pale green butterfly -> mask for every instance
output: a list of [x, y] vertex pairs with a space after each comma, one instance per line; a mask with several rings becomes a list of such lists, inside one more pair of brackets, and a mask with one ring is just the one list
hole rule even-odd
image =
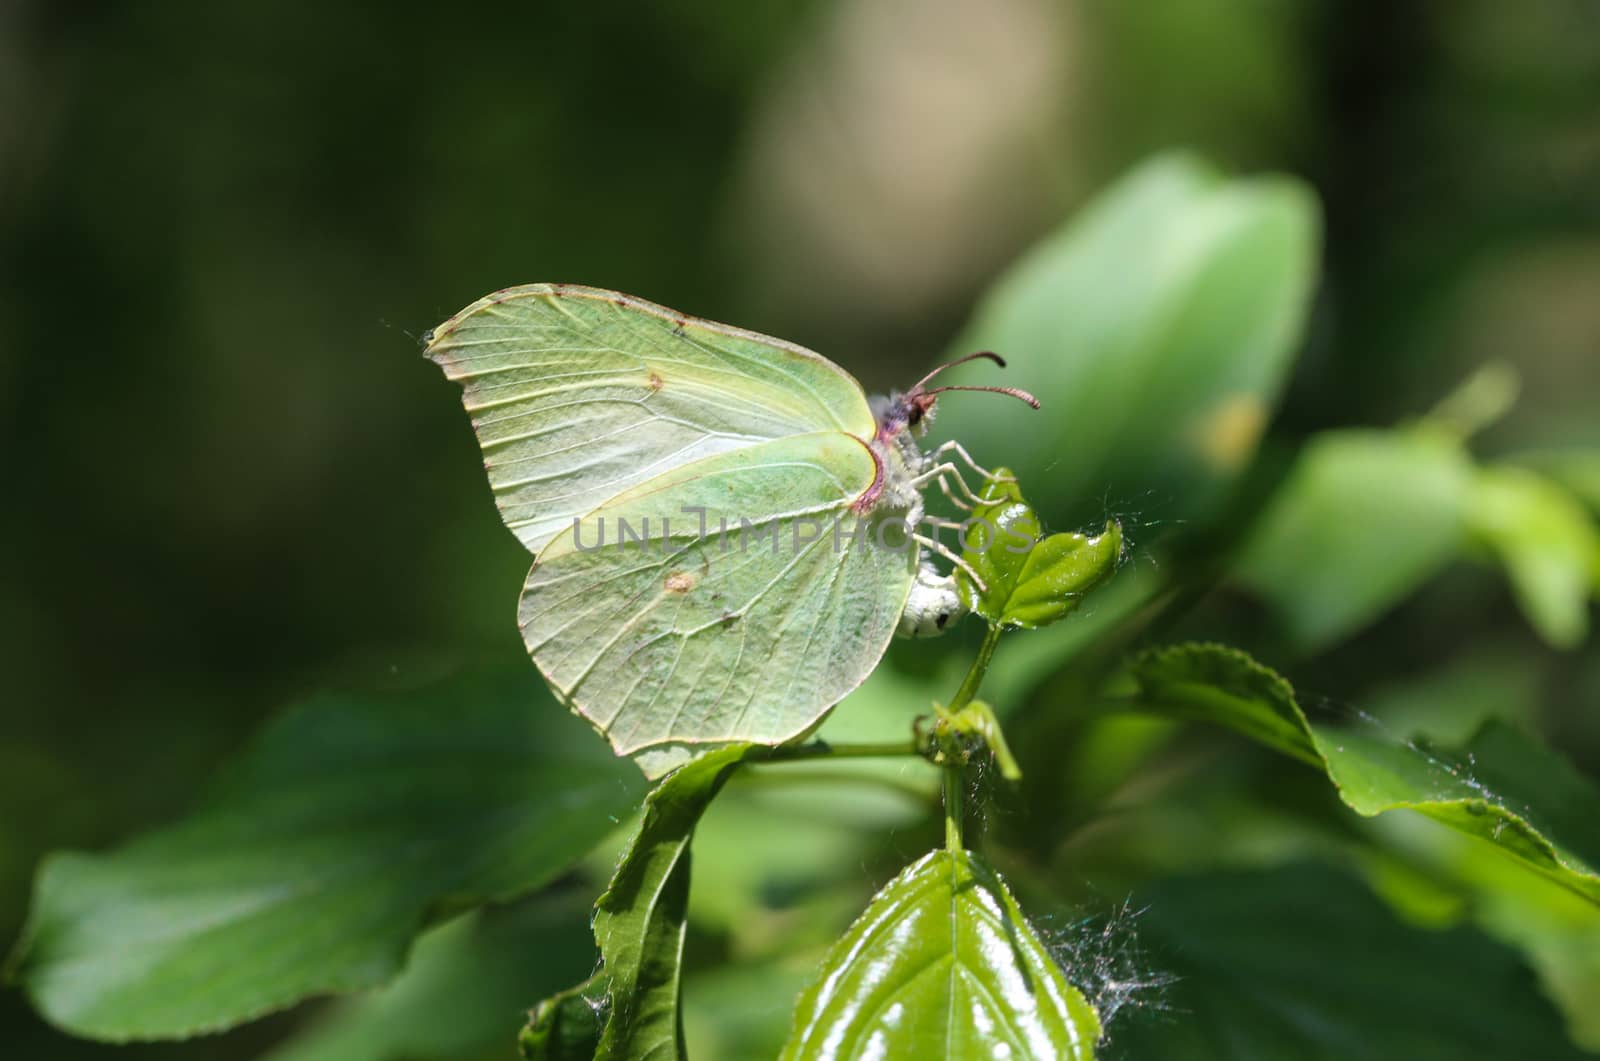
[[513, 287], [478, 300], [424, 337], [427, 355], [462, 386], [502, 518], [536, 558], [520, 598], [519, 622], [530, 656], [559, 696], [653, 777], [680, 764], [698, 749], [734, 742], [780, 743], [806, 733], [874, 669], [895, 632], [916, 636], [940, 631], [964, 609], [954, 581], [921, 555], [924, 546], [962, 563], [946, 546], [916, 531], [925, 516], [921, 489], [936, 482], [959, 504], [976, 500], [947, 453], [986, 475], [955, 442], [923, 454], [915, 443], [943, 390], [993, 390], [1039, 404], [1017, 388], [926, 387], [938, 368], [906, 392], [870, 402], [855, 379], [821, 355], [784, 341], [689, 316], [615, 292], [560, 283]]

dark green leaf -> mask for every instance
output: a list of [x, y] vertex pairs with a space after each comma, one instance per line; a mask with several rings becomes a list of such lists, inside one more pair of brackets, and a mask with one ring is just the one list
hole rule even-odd
[[13, 974], [49, 1020], [80, 1035], [112, 1040], [184, 1036], [229, 1026], [315, 994], [372, 987], [395, 977], [417, 932], [447, 914], [525, 893], [561, 872], [594, 845], [637, 801], [643, 786], [635, 770], [550, 699], [536, 673], [519, 669], [515, 673], [450, 681], [411, 694], [380, 696], [325, 695], [290, 711], [270, 725], [195, 816], [104, 855], [52, 855], [39, 874], [30, 925], [13, 959]]
[[991, 1057], [1091, 1059], [1099, 1030], [1098, 1016], [1039, 941], [999, 877], [973, 854], [936, 850], [910, 866], [883, 889], [832, 950], [816, 982], [801, 996], [792, 1033], [782, 1056], [789, 1061], [868, 1057], [941, 1058]]
[[1264, 512], [1243, 547], [1238, 568], [1239, 578], [1268, 599], [1283, 618], [1292, 641], [1306, 651], [1324, 647], [1374, 619], [1456, 558], [1466, 538], [1466, 512], [1475, 470], [1457, 439], [1441, 432], [1416, 429], [1399, 431], [1357, 430], [1323, 433], [1309, 445]]
[[[1248, 460], [1273, 408], [1303, 329], [1316, 270], [1319, 211], [1305, 186], [1283, 178], [1228, 180], [1191, 157], [1168, 156], [1146, 163], [1098, 198], [996, 282], [952, 351], [956, 356], [980, 349], [997, 350], [1011, 362], [1005, 380], [1037, 393], [1043, 410], [998, 416], [992, 402], [973, 400], [942, 402], [939, 433], [962, 442], [979, 458], [1013, 464], [1041, 509], [1068, 526], [1105, 518], [1101, 504], [1137, 505], [1148, 518], [1199, 519]], [[950, 382], [994, 384], [994, 366], [970, 365], [952, 371]]]
[[1054, 622], [1075, 609], [1085, 596], [1113, 574], [1122, 556], [1121, 524], [1109, 521], [1101, 534], [1091, 537], [1075, 533], [1061, 533], [1044, 536], [1037, 514], [1024, 499], [1007, 469], [999, 469], [986, 487], [985, 497], [995, 499], [974, 509], [963, 536], [963, 557], [984, 583], [981, 593], [963, 571], [959, 573], [960, 585], [970, 609], [993, 625], [1034, 629]]
[[1241, 652], [1216, 645], [1186, 645], [1149, 652], [1134, 663], [1131, 674], [1139, 690], [1132, 704], [1140, 709], [1221, 724], [1325, 771], [1347, 806], [1367, 817], [1398, 809], [1411, 809], [1493, 844], [1593, 902], [1600, 903], [1600, 800], [1600, 791], [1565, 760], [1506, 725], [1491, 721], [1465, 746], [1455, 751], [1399, 740], [1375, 725], [1343, 726], [1307, 720], [1288, 683]]
[[574, 890], [465, 915], [420, 937], [404, 972], [390, 984], [369, 995], [344, 1002], [262, 1059], [266, 1061], [449, 1061], [470, 1057], [507, 1056], [529, 1000], [540, 997], [594, 967], [594, 949], [588, 926], [589, 902]]
[[1563, 1059], [1583, 1057], [1562, 1035], [1560, 1019], [1514, 952], [1467, 928], [1430, 932], [1403, 924], [1360, 884], [1325, 867], [1305, 865], [1269, 871], [1234, 872], [1164, 881], [1133, 899], [1143, 913], [1138, 930], [1139, 945], [1155, 968], [1176, 977], [1157, 1007], [1136, 1008], [1112, 1025], [1105, 1054], [1117, 1059], [1181, 1058], [1187, 1061], [1500, 1061], [1515, 1058]]

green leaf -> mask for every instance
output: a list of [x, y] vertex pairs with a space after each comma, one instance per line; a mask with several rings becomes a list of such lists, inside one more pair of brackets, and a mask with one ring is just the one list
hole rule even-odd
[[1485, 933], [1521, 950], [1538, 975], [1547, 995], [1562, 1009], [1574, 1040], [1586, 1049], [1600, 1053], [1600, 1009], [1593, 1004], [1600, 995], [1600, 908], [1483, 844], [1416, 815], [1395, 815], [1373, 820], [1373, 831], [1388, 844], [1402, 848], [1408, 859], [1430, 874], [1435, 887], [1447, 890]]
[[369, 995], [342, 1003], [265, 1056], [261, 1061], [411, 1061], [422, 1058], [448, 1059], [505, 1054], [517, 1034], [522, 1012], [530, 999], [545, 995], [593, 967], [594, 949], [588, 926], [589, 901], [570, 891], [541, 895], [509, 907], [467, 914], [420, 937], [404, 972], [390, 984]]
[[1458, 440], [1442, 432], [1419, 430], [1352, 430], [1323, 433], [1309, 444], [1244, 543], [1237, 570], [1240, 580], [1267, 598], [1283, 618], [1291, 640], [1304, 651], [1323, 648], [1378, 617], [1457, 557], [1466, 535], [1465, 520], [1475, 470]]
[[683, 1058], [684, 1054], [680, 1006], [682, 949], [686, 930], [690, 875], [689, 843], [701, 815], [731, 774], [743, 762], [764, 752], [751, 744], [721, 748], [693, 760], [667, 776], [646, 798], [641, 822], [610, 883], [597, 902], [592, 929], [604, 963], [603, 974], [541, 1006], [522, 1042], [527, 1056], [547, 1061], [575, 1056], [591, 1030], [581, 1012], [605, 984], [605, 1019], [593, 1057], [619, 1061], [640, 1057]]
[[480, 903], [516, 897], [548, 881], [584, 854], [635, 804], [643, 787], [632, 765], [614, 759], [586, 727], [550, 700], [535, 672], [520, 668], [513, 673], [470, 676], [402, 695], [320, 695], [271, 723], [194, 816], [103, 855], [57, 854], [39, 872], [30, 924], [12, 960], [12, 973], [48, 1020], [79, 1035], [110, 1040], [187, 1036], [236, 1024], [315, 994], [356, 990], [384, 983], [399, 973], [414, 935], [429, 924]]
[[1100, 1028], [1095, 1011], [1065, 976], [1023, 916], [1001, 878], [973, 854], [940, 849], [911, 865], [877, 894], [865, 912], [832, 949], [816, 982], [802, 995], [782, 1057], [790, 1061], [864, 1057], [927, 1058], [987, 1057], [1091, 1059]]
[[[956, 356], [980, 349], [997, 350], [1010, 362], [1005, 380], [1034, 391], [1044, 406], [1038, 414], [996, 415], [992, 407], [976, 401], [942, 403], [937, 430], [979, 456], [1014, 464], [1041, 509], [1068, 526], [1104, 519], [1100, 504], [1137, 505], [1148, 518], [1201, 519], [1249, 459], [1275, 404], [1305, 325], [1318, 257], [1318, 208], [1307, 187], [1287, 178], [1227, 179], [1191, 156], [1167, 155], [1145, 163], [1104, 193], [996, 281], [952, 350]], [[951, 371], [950, 383], [994, 384], [993, 368], [973, 365]]]
[[1085, 596], [1113, 574], [1122, 557], [1122, 527], [1114, 521], [1108, 522], [1101, 534], [1091, 537], [1076, 533], [1043, 534], [1039, 519], [1006, 469], [998, 469], [986, 486], [987, 503], [976, 506], [963, 533], [963, 557], [984, 583], [981, 592], [964, 571], [958, 572], [959, 584], [969, 608], [993, 625], [1034, 629], [1055, 622], [1076, 608]]
[[1508, 466], [1483, 469], [1474, 480], [1468, 510], [1471, 529], [1495, 551], [1506, 568], [1520, 606], [1536, 630], [1552, 645], [1571, 649], [1583, 641], [1588, 627], [1587, 604], [1600, 567], [1600, 536], [1593, 519], [1577, 499], [1557, 484], [1528, 470]]
[[1514, 952], [1465, 927], [1437, 933], [1403, 924], [1358, 882], [1323, 866], [1299, 865], [1267, 871], [1232, 872], [1166, 880], [1135, 896], [1132, 904], [1144, 911], [1138, 926], [1138, 946], [1155, 967], [1176, 978], [1155, 1006], [1133, 1007], [1112, 1026], [1105, 1055], [1118, 1059], [1181, 1058], [1187, 1061], [1480, 1061], [1516, 1058], [1562, 1059], [1583, 1057], [1563, 1035], [1560, 1020]]
[[1453, 751], [1398, 739], [1374, 725], [1358, 728], [1308, 721], [1287, 682], [1243, 653], [1217, 645], [1184, 645], [1145, 653], [1130, 668], [1137, 691], [1131, 707], [1224, 725], [1324, 771], [1349, 807], [1367, 818], [1396, 809], [1411, 809], [1488, 842], [1592, 902], [1600, 904], [1600, 830], [1600, 790], [1567, 762], [1507, 725], [1491, 721], [1464, 747]]

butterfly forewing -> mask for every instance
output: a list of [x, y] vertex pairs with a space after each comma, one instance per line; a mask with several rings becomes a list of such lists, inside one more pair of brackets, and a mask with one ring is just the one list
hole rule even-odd
[[690, 747], [737, 741], [778, 742], [804, 733], [872, 671], [892, 637], [917, 567], [914, 549], [884, 547], [897, 539], [860, 522], [850, 505], [873, 482], [874, 462], [864, 443], [848, 434], [825, 432], [764, 442], [675, 469], [619, 496], [568, 528], [543, 551], [530, 574], [519, 606], [523, 635], [533, 659], [560, 694], [607, 736], [620, 754], [635, 755], [652, 775], [676, 764]]
[[502, 516], [524, 545], [536, 552], [573, 522], [630, 488], [696, 460], [778, 438], [831, 430], [871, 438], [874, 422], [861, 387], [847, 373], [819, 355], [783, 341], [694, 318], [622, 294], [576, 286], [540, 284], [508, 289], [478, 301], [435, 330], [426, 351], [461, 386]]

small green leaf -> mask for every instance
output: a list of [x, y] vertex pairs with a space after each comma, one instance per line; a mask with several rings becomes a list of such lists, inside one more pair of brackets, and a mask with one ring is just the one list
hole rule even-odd
[[414, 936], [432, 922], [487, 901], [512, 899], [552, 879], [594, 846], [637, 801], [643, 786], [636, 771], [551, 700], [531, 668], [508, 673], [468, 676], [404, 695], [321, 695], [273, 721], [196, 815], [102, 855], [56, 854], [40, 870], [29, 927], [12, 960], [12, 973], [48, 1020], [81, 1036], [110, 1040], [179, 1037], [227, 1027], [320, 993], [351, 991], [382, 984], [400, 972]]
[[1282, 616], [1292, 642], [1305, 651], [1323, 648], [1375, 619], [1456, 558], [1466, 537], [1465, 515], [1475, 470], [1457, 439], [1441, 432], [1414, 429], [1334, 431], [1319, 436], [1308, 445], [1244, 543], [1237, 571], [1240, 580], [1267, 598]]
[[636, 1057], [683, 1058], [680, 961], [686, 928], [690, 875], [689, 848], [694, 829], [709, 803], [739, 764], [765, 751], [753, 745], [724, 747], [695, 759], [668, 775], [646, 798], [641, 822], [609, 885], [596, 904], [593, 928], [604, 964], [603, 973], [539, 1006], [521, 1042], [528, 1057], [551, 1061], [579, 1055], [594, 1032], [583, 1010], [595, 1011], [594, 997], [604, 990], [604, 1021], [593, 1056], [601, 1060], [625, 1061]]
[[1461, 831], [1482, 838], [1592, 902], [1600, 904], [1600, 839], [1592, 823], [1600, 820], [1600, 791], [1567, 762], [1512, 728], [1496, 722], [1487, 723], [1467, 745], [1454, 751], [1401, 740], [1374, 726], [1357, 728], [1308, 721], [1286, 680], [1235, 649], [1203, 644], [1157, 649], [1137, 659], [1130, 671], [1138, 690], [1131, 704], [1139, 709], [1225, 725], [1324, 771], [1349, 807], [1367, 818], [1395, 809], [1412, 809]]
[[[1040, 509], [1065, 526], [1103, 518], [1103, 505], [1137, 504], [1147, 519], [1195, 521], [1208, 515], [1252, 456], [1300, 343], [1317, 269], [1320, 213], [1309, 187], [1282, 177], [1230, 179], [1190, 155], [1164, 155], [1139, 166], [1084, 208], [996, 281], [951, 350], [954, 357], [982, 349], [999, 351], [1008, 359], [1007, 379], [1034, 392], [1043, 404], [1037, 414], [1000, 415], [980, 400], [942, 403], [936, 430], [979, 455], [1013, 462]], [[992, 366], [969, 365], [951, 371], [948, 383], [995, 384]]]
[[1139, 949], [1173, 982], [1146, 1008], [1137, 995], [1111, 1026], [1108, 1054], [1132, 1060], [1179, 1058], [1189, 1061], [1395, 1061], [1501, 1061], [1508, 1058], [1573, 1059], [1584, 1057], [1562, 1034], [1560, 1020], [1515, 952], [1466, 927], [1432, 932], [1403, 923], [1361, 884], [1327, 867], [1307, 864], [1264, 871], [1230, 872], [1166, 880], [1134, 895]]
[[1493, 549], [1504, 564], [1521, 607], [1536, 630], [1552, 645], [1570, 649], [1583, 641], [1588, 625], [1587, 606], [1600, 560], [1600, 536], [1593, 519], [1577, 499], [1555, 483], [1532, 472], [1509, 466], [1483, 469], [1474, 480], [1468, 511], [1471, 529]]
[[912, 864], [875, 896], [869, 907], [832, 949], [816, 982], [802, 995], [782, 1058], [788, 1061], [825, 1061], [857, 1057], [940, 1058], [994, 1057], [1090, 1060], [1101, 1029], [1095, 1012], [1042, 945], [998, 875], [973, 854], [940, 849]]
[[993, 625], [1033, 629], [1053, 623], [1075, 609], [1085, 596], [1113, 574], [1123, 555], [1120, 523], [1108, 522], [1101, 534], [1092, 537], [1076, 533], [1043, 534], [1039, 519], [1006, 469], [999, 469], [985, 487], [987, 503], [976, 506], [963, 531], [963, 558], [984, 582], [981, 592], [963, 570], [958, 578], [969, 608]]

